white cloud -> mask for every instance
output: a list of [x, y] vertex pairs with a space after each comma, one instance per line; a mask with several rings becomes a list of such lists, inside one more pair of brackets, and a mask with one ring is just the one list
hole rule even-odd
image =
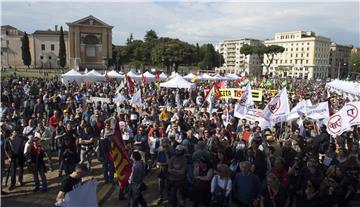
[[2, 10], [2, 24], [10, 24], [28, 32], [32, 32], [37, 29], [43, 29], [53, 28], [55, 24], [66, 26], [65, 22], [71, 22], [91, 14], [109, 24], [114, 26], [113, 33], [113, 40], [115, 44], [124, 44], [129, 34], [133, 33], [135, 38], [142, 39], [148, 29], [153, 29], [161, 36], [175, 37], [193, 43], [205, 43], [210, 42], [214, 43], [226, 39], [255, 38], [260, 39], [273, 38], [275, 32], [300, 30], [314, 31], [319, 35], [329, 37], [336, 42], [349, 44], [360, 45], [359, 18], [359, 2], [330, 3], [326, 2], [321, 3], [303, 2], [292, 3], [288, 2], [267, 3], [259, 2], [253, 3], [241, 2], [153, 2], [148, 1], [135, 3], [125, 2], [88, 2], [72, 3], [57, 2], [53, 3], [43, 2], [26, 3], [22, 2], [4, 2]]

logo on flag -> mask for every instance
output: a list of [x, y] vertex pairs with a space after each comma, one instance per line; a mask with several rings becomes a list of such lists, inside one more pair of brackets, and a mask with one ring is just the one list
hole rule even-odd
[[336, 134], [340, 132], [342, 128], [342, 117], [339, 115], [334, 115], [336, 116], [332, 116], [329, 120], [327, 126], [328, 129], [331, 133]]
[[275, 96], [277, 97], [274, 97], [274, 102], [276, 103], [272, 104], [268, 104], [270, 105], [268, 107], [271, 113], [274, 114], [278, 111], [281, 106], [281, 101], [279, 96]]
[[351, 104], [345, 104], [347, 105], [349, 109], [347, 109], [347, 114], [350, 118], [350, 120], [351, 118], [350, 123], [352, 122], [357, 118], [358, 114], [358, 108], [355, 106]]

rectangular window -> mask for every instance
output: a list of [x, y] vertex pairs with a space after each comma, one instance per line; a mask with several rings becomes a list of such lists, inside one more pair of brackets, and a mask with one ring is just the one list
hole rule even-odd
[[45, 44], [41, 44], [41, 50], [43, 50], [44, 52], [45, 48]]
[[47, 58], [50, 60], [53, 58], [50, 56]]
[[55, 45], [53, 44], [51, 44], [51, 51], [54, 51], [55, 49]]
[[290, 64], [292, 64], [292, 60], [290, 60]]
[[309, 51], [309, 47], [307, 47], [307, 51]]
[[40, 56], [40, 59], [43, 60], [43, 56]]

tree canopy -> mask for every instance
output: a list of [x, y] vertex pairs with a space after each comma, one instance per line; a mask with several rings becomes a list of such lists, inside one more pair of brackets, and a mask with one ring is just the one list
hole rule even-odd
[[211, 69], [218, 66], [223, 62], [222, 57], [219, 53], [216, 52], [212, 44], [205, 44], [199, 47], [199, 44], [193, 45], [177, 39], [166, 37], [158, 37], [157, 33], [153, 30], [150, 30], [146, 32], [143, 40], [136, 40], [131, 33], [127, 40], [126, 46], [117, 48], [117, 50], [113, 52], [113, 58], [117, 67], [120, 65], [126, 64], [137, 69], [144, 69], [147, 67], [156, 65], [161, 67], [165, 67], [168, 71], [173, 70], [177, 71], [179, 66], [198, 66], [202, 69]]

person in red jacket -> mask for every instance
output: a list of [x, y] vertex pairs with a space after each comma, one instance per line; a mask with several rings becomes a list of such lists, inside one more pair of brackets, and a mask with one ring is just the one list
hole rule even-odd
[[288, 180], [288, 172], [285, 168], [284, 165], [285, 163], [283, 159], [279, 157], [275, 160], [274, 166], [271, 170], [271, 174], [272, 172], [279, 180], [282, 187], [287, 188], [288, 186], [289, 181]]
[[58, 111], [54, 110], [53, 114], [54, 115], [49, 118], [49, 127], [51, 131], [52, 135], [52, 144], [51, 146], [54, 151], [56, 147], [56, 150], [58, 150], [57, 148], [57, 144], [55, 138], [54, 140], [56, 129], [57, 125], [58, 127], [58, 121], [59, 123], [60, 119]]

